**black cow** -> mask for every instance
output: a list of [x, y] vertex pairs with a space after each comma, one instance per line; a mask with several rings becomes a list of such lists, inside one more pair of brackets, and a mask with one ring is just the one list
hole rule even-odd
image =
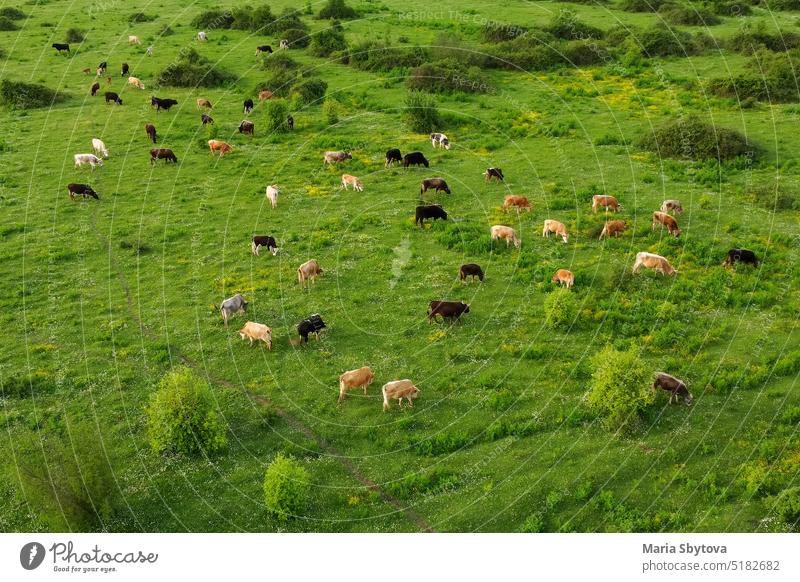
[[723, 263], [724, 266], [730, 266], [737, 262], [754, 265], [753, 266], [758, 267], [758, 259], [753, 251], [745, 249], [730, 249]]
[[412, 165], [424, 165], [427, 169], [429, 166], [429, 162], [422, 153], [417, 151], [406, 154], [403, 159], [403, 164], [405, 168], [407, 168]]
[[121, 75], [124, 77], [125, 76], [129, 74], [129, 67], [128, 63], [122, 63]]
[[157, 113], [162, 109], [166, 110], [168, 111], [172, 106], [178, 104], [177, 100], [173, 99], [163, 99], [153, 96], [151, 98], [151, 106], [156, 107]]
[[276, 255], [278, 251], [277, 243], [274, 237], [267, 235], [256, 235], [252, 237], [251, 247], [252, 253], [257, 256], [259, 256], [259, 250], [261, 246], [266, 247], [273, 255]]
[[202, 125], [213, 124], [214, 124], [214, 122], [213, 118], [205, 114], [201, 114], [201, 117]]
[[288, 114], [287, 119], [287, 126], [288, 130], [293, 130], [294, 128], [294, 120], [292, 116]]
[[253, 122], [247, 120], [243, 120], [238, 128], [238, 131], [243, 134], [247, 134], [253, 136], [254, 134], [254, 126]]
[[85, 197], [92, 197], [99, 200], [98, 194], [93, 190], [91, 186], [85, 184], [71, 183], [67, 186], [70, 198], [74, 199], [76, 195], [81, 195]]
[[244, 108], [244, 110], [243, 108], [244, 114], [249, 114], [252, 110], [254, 106], [253, 100], [251, 99], [246, 99], [243, 104]]
[[151, 164], [155, 163], [155, 161], [160, 159], [164, 159], [166, 163], [171, 162], [177, 163], [178, 159], [177, 158], [171, 149], [161, 148], [155, 148], [150, 150], [151, 160]]
[[261, 45], [263, 46], [258, 46], [256, 50], [256, 55], [258, 55], [265, 52], [270, 54], [274, 52], [270, 45]]
[[437, 205], [425, 205], [423, 206], [417, 206], [415, 214], [415, 224], [419, 224], [422, 228], [424, 225], [424, 219], [429, 218], [447, 220], [447, 214], [441, 206]]
[[659, 389], [668, 390], [671, 394], [669, 403], [677, 402], [679, 397], [684, 399], [684, 401], [687, 406], [692, 404], [693, 398], [689, 392], [684, 382], [669, 374], [658, 372], [653, 385], [653, 390]]
[[319, 339], [319, 332], [326, 327], [326, 325], [319, 314], [315, 314], [300, 322], [298, 326], [298, 332], [301, 337], [303, 342], [307, 343], [309, 334], [313, 333]]
[[96, 96], [97, 92], [98, 92], [100, 87], [100, 83], [98, 82], [96, 82], [92, 85], [91, 90], [91, 94], [92, 96]]
[[430, 189], [437, 191], [443, 191], [450, 195], [451, 192], [445, 180], [441, 178], [430, 178], [422, 181], [420, 191], [421, 196], [425, 192]]
[[108, 103], [113, 102], [122, 105], [123, 103], [121, 99], [117, 93], [113, 92], [105, 92], [105, 102]]
[[500, 168], [490, 167], [484, 173], [485, 178], [487, 182], [494, 178], [499, 181], [504, 181], [503, 171]]
[[459, 321], [461, 315], [470, 311], [469, 304], [461, 302], [441, 301], [430, 301], [429, 308], [427, 314], [429, 323], [435, 320], [436, 316], [441, 316], [443, 319], [454, 318]]
[[157, 139], [156, 130], [155, 126], [152, 124], [146, 124], [145, 128], [147, 134], [154, 144], [155, 144]]
[[394, 149], [389, 149], [386, 153], [386, 158], [385, 167], [391, 166], [395, 161], [399, 164], [403, 162], [401, 151], [397, 148], [392, 148]]
[[104, 61], [99, 64], [98, 69], [98, 75], [101, 75], [105, 73], [107, 69], [107, 63], [108, 62]]
[[462, 281], [466, 280], [467, 277], [471, 276], [474, 282], [476, 276], [481, 282], [484, 281], [484, 274], [480, 266], [476, 264], [465, 264], [460, 267], [459, 276], [460, 280]]
[[69, 44], [65, 43], [52, 43], [52, 48], [56, 49], [59, 53], [63, 51], [70, 53], [70, 49]]

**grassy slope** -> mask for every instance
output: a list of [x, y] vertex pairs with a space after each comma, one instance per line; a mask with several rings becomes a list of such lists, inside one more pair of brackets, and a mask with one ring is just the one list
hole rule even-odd
[[[655, 336], [664, 320], [651, 315], [673, 301], [692, 342], [675, 341], [643, 353], [653, 368], [666, 367], [688, 378], [696, 391], [721, 360], [743, 366], [796, 347], [797, 274], [788, 270], [796, 258], [797, 214], [754, 207], [736, 193], [738, 185], [769, 178], [776, 152], [797, 151], [799, 137], [786, 127], [795, 116], [787, 106], [742, 110], [673, 84], [647, 89], [611, 75], [494, 73], [497, 95], [439, 99], [452, 123], [453, 151], [432, 153], [424, 136], [408, 134], [400, 118], [403, 85], [299, 54], [297, 60], [314, 65], [347, 107], [339, 125], [327, 128], [318, 107], [295, 112], [295, 134], [266, 136], [260, 110], [252, 114], [258, 136], [252, 140], [235, 135], [242, 100], [263, 77], [252, 49], [266, 39], [235, 31], [214, 32], [200, 51], [241, 77], [233, 91], [159, 89], [158, 95], [177, 97], [181, 108], [156, 116], [148, 102], [154, 77], [194, 36], [188, 22], [208, 1], [183, 9], [167, 1], [142, 9], [160, 18], [128, 29], [125, 12], [108, 11], [91, 20], [79, 3], [57, 2], [33, 8], [23, 33], [0, 33], [0, 43], [10, 55], [1, 74], [64, 89], [72, 98], [51, 110], [4, 114], [2, 320], [9, 338], [0, 357], [3, 382], [37, 370], [47, 375], [48, 390], [34, 398], [5, 399], [6, 454], [34, 427], [63, 431], [65, 413], [100, 421], [120, 459], [117, 469], [128, 508], [109, 528], [121, 530], [275, 530], [259, 499], [263, 468], [276, 451], [287, 448], [306, 459], [317, 487], [307, 518], [289, 524], [292, 529], [347, 531], [409, 530], [414, 525], [362, 488], [344, 469], [280, 419], [265, 425], [256, 406], [234, 389], [216, 387], [231, 430], [231, 451], [212, 462], [155, 459], [147, 450], [142, 408], [154, 384], [180, 350], [213, 375], [267, 396], [353, 458], [362, 471], [387, 488], [410, 473], [436, 470], [459, 475], [458, 485], [432, 496], [405, 496], [438, 530], [518, 530], [531, 512], [544, 511], [548, 527], [586, 531], [629, 529], [636, 515], [657, 516], [667, 529], [753, 531], [769, 506], [738, 487], [741, 463], [766, 456], [760, 443], [786, 408], [800, 403], [791, 379], [771, 380], [757, 389], [706, 393], [693, 409], [659, 407], [648, 432], [633, 440], [615, 438], [583, 416], [582, 400], [590, 370], [587, 358], [609, 340]], [[732, 171], [717, 189], [692, 180], [684, 165], [665, 164], [622, 146], [593, 147], [594, 139], [609, 133], [631, 140], [644, 129], [682, 112], [710, 110], [718, 123], [745, 131], [770, 151], [753, 173]], [[438, 198], [456, 220], [486, 230], [492, 224], [511, 220], [523, 234], [522, 253], [468, 240], [450, 247], [441, 244], [453, 225], [414, 229], [412, 218], [419, 180], [429, 174], [445, 176], [455, 193]], [[346, 26], [349, 40], [384, 35], [426, 45], [443, 29], [476, 37], [477, 25], [452, 18], [397, 19], [384, 11]], [[575, 271], [584, 322], [566, 334], [544, 328], [542, 306], [551, 273], [560, 266]], [[277, 344], [271, 353], [249, 348], [222, 327], [214, 304], [238, 291], [253, 301], [249, 318], [272, 325]], [[635, 234], [600, 245], [589, 236], [601, 221], [588, 210], [588, 195], [597, 185], [621, 197]], [[728, 307], [715, 296], [721, 254], [732, 245], [750, 246], [768, 257], [759, 278], [743, 270], [720, 285], [740, 298]], [[381, 415], [377, 386], [399, 376], [417, 379], [424, 394], [414, 411]], [[687, 208], [680, 242], [649, 233], [649, 215], [664, 197], [679, 197]], [[90, 81], [80, 70], [107, 58], [126, 105], [114, 108], [88, 96]], [[625, 274], [638, 250], [653, 250], [673, 258], [683, 272], [676, 282]], [[463, 326], [430, 328], [423, 319], [426, 302], [435, 298], [466, 299], [473, 309]], [[336, 407], [336, 378], [342, 371], [368, 363], [377, 373], [370, 397], [351, 396], [345, 406]], [[194, 102], [199, 95], [213, 101], [218, 136], [238, 146], [234, 156], [211, 160]], [[350, 146], [356, 153], [344, 170], [362, 177], [364, 193], [337, 191], [339, 170], [322, 168], [321, 151]], [[331, 326], [325, 340], [298, 351], [288, 344], [298, 320], [318, 310]], [[383, 170], [382, 154], [390, 146], [431, 153], [432, 170]], [[609, 326], [597, 302], [608, 297], [647, 320], [644, 335]], [[0, 495], [0, 530], [44, 528], [16, 497]], [[72, 169], [72, 153], [88, 151], [92, 136], [103, 137], [113, 156], [95, 175]], [[182, 164], [150, 167], [144, 125], [152, 120]], [[559, 5], [503, 2], [504, 22], [544, 23]], [[705, 56], [664, 65], [674, 79], [723, 70], [722, 57]], [[421, 456], [414, 442], [463, 434], [480, 441], [439, 456]], [[57, 57], [49, 47], [71, 25], [91, 31], [74, 59]], [[310, 293], [298, 292], [294, 270], [312, 256], [328, 271]], [[559, 218], [578, 231], [567, 246], [537, 235], [543, 218]], [[272, 233], [285, 249], [278, 257], [251, 257], [247, 241], [253, 233]], [[498, 206], [507, 192], [527, 194], [535, 204], [532, 215], [502, 217]], [[73, 203], [64, 195], [66, 182], [89, 180], [101, 194], [101, 204]], [[153, 59], [125, 42], [130, 32], [148, 39], [169, 22], [177, 34], [158, 40]], [[455, 280], [459, 263], [474, 261], [485, 266], [486, 284], [463, 287]], [[494, 420], [531, 425], [529, 436], [491, 440], [487, 433]], [[506, 186], [485, 185], [480, 173], [489, 164], [501, 165], [509, 177]], [[124, 88], [117, 71], [124, 59], [149, 90]], [[494, 16], [498, 8], [478, 1], [457, 3], [463, 15]], [[574, 6], [588, 22], [608, 26], [606, 8]], [[263, 204], [266, 183], [278, 183], [284, 191], [276, 211]], [[611, 507], [576, 493], [581, 488], [614, 493]], [[507, 139], [503, 119], [528, 128], [525, 136]], [[656, 16], [612, 12], [613, 17], [636, 25]], [[574, 124], [561, 138], [547, 138], [541, 129]], [[568, 87], [596, 87], [598, 97], [574, 97]], [[681, 312], [691, 284], [699, 291], [692, 307]], [[130, 310], [118, 272], [122, 271], [132, 296]], [[718, 498], [709, 481], [732, 490]], [[403, 2], [411, 10], [425, 10], [426, 2]], [[733, 30], [732, 19], [711, 32]], [[724, 56], [735, 71], [742, 59]]]

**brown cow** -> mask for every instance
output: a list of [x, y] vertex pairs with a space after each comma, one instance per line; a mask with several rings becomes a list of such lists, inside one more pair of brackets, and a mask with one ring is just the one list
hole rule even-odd
[[382, 388], [382, 392], [384, 400], [383, 405], [383, 412], [390, 410], [390, 400], [398, 399], [398, 404], [402, 409], [402, 399], [406, 399], [410, 407], [413, 407], [413, 400], [419, 397], [420, 391], [409, 379], [404, 379], [386, 383]]
[[347, 174], [342, 174], [341, 181], [342, 186], [346, 191], [348, 188], [348, 186], [352, 186], [355, 191], [362, 192], [363, 188], [362, 182], [355, 176]]
[[542, 236], [547, 238], [552, 233], [554, 233], [561, 236], [564, 243], [568, 243], [568, 233], [564, 224], [560, 222], [555, 220], [548, 219], [544, 221], [543, 233]]
[[598, 208], [602, 206], [607, 212], [609, 208], [618, 213], [622, 208], [622, 207], [614, 196], [606, 195], [594, 195], [592, 198], [592, 210], [596, 213]]
[[198, 108], [201, 109], [205, 108], [208, 109], [213, 109], [211, 102], [209, 100], [202, 98], [198, 98], [196, 101]]
[[656, 226], [659, 224], [666, 226], [670, 234], [678, 238], [682, 230], [679, 229], [677, 221], [670, 215], [656, 210], [653, 214], [653, 218], [652, 229], [655, 230]]
[[513, 207], [520, 209], [525, 209], [529, 212], [531, 212], [532, 208], [530, 203], [527, 198], [528, 197], [523, 196], [507, 195], [504, 199], [503, 208], [502, 206], [503, 212], [506, 212], [508, 208]]
[[687, 388], [686, 384], [681, 380], [669, 374], [658, 372], [653, 385], [653, 391], [659, 388], [671, 392], [669, 403], [677, 402], [679, 398], [683, 398], [686, 405], [691, 405], [693, 401], [693, 397]]
[[606, 222], [600, 235], [599, 240], [601, 240], [605, 237], [613, 236], [618, 237], [620, 233], [624, 231], [627, 227], [626, 221], [622, 220], [615, 220]]
[[659, 255], [646, 252], [637, 252], [635, 263], [633, 267], [633, 273], [636, 274], [642, 266], [652, 269], [661, 274], [667, 276], [676, 274], [678, 271], [671, 266], [667, 259]]
[[145, 126], [146, 132], [149, 137], [155, 145], [157, 139], [156, 130], [155, 126], [152, 124], [146, 124]]
[[242, 340], [249, 339], [252, 346], [254, 340], [256, 341], [260, 340], [267, 344], [268, 349], [271, 350], [272, 346], [272, 330], [266, 325], [250, 321], [249, 320], [239, 332], [238, 332]]
[[233, 149], [233, 146], [223, 141], [217, 140], [209, 140], [208, 143], [212, 155], [219, 150], [220, 154], [220, 157], [222, 157]]
[[344, 372], [339, 378], [340, 395], [338, 401], [342, 402], [350, 389], [362, 387], [365, 395], [367, 394], [367, 389], [374, 379], [373, 371], [366, 366], [361, 368]]
[[267, 90], [263, 90], [258, 93], [258, 99], [261, 101], [267, 100], [271, 99], [274, 95], [271, 91]]
[[323, 274], [323, 270], [315, 259], [311, 259], [300, 266], [297, 270], [299, 283], [301, 287], [306, 286], [306, 282], [309, 280], [315, 284], [316, 277]]
[[568, 289], [573, 287], [574, 283], [574, 274], [568, 270], [564, 269], [558, 269], [551, 279], [551, 283], [558, 283], [561, 285], [565, 285]]

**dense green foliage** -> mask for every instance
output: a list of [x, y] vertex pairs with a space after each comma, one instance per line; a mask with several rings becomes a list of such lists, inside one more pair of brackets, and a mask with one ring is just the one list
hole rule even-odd
[[568, 288], [560, 288], [549, 293], [544, 302], [545, 321], [548, 327], [555, 329], [562, 328], [567, 329], [575, 324], [575, 319], [578, 313], [579, 305], [573, 293]]
[[684, 158], [697, 160], [712, 159], [726, 160], [755, 153], [755, 146], [747, 141], [746, 137], [734, 130], [713, 125], [693, 116], [689, 116], [668, 123], [644, 135], [638, 142], [639, 147], [655, 152], [664, 157]]
[[655, 394], [651, 387], [652, 373], [645, 365], [639, 355], [639, 351], [632, 348], [622, 352], [610, 346], [606, 346], [592, 358], [592, 366], [591, 389], [588, 396], [588, 404], [602, 415], [605, 426], [611, 430], [624, 430], [637, 427], [640, 419], [639, 415], [655, 400]]
[[230, 73], [223, 70], [206, 57], [202, 56], [194, 49], [190, 48], [183, 53], [179, 59], [171, 63], [158, 74], [156, 82], [160, 85], [168, 85], [178, 87], [218, 87], [234, 81], [234, 76]]
[[343, 20], [358, 18], [358, 12], [350, 6], [346, 4], [345, 0], [327, 0], [326, 4], [322, 7], [317, 16], [320, 19], [334, 19]]
[[300, 514], [307, 502], [310, 486], [310, 476], [307, 470], [292, 457], [279, 454], [269, 465], [265, 473], [263, 485], [264, 499], [267, 509], [281, 520], [285, 520]]
[[330, 27], [318, 32], [313, 36], [309, 46], [310, 53], [318, 57], [328, 57], [335, 53], [347, 50], [347, 43], [343, 31], [338, 25], [335, 24]]
[[69, 28], [65, 34], [65, 42], [73, 44], [78, 44], [83, 42], [85, 38], [84, 32], [79, 29], [75, 28]]
[[14, 21], [14, 20], [6, 16], [0, 15], [0, 31], [15, 31], [19, 29], [18, 25]]
[[4, 17], [13, 20], [21, 20], [26, 18], [26, 14], [17, 8], [8, 6], [0, 8], [0, 17]]
[[46, 107], [51, 105], [61, 99], [61, 96], [54, 91], [42, 85], [12, 81], [4, 78], [0, 83], [0, 103], [5, 106], [16, 109], [28, 109]]
[[287, 129], [287, 117], [289, 113], [289, 108], [287, 102], [283, 99], [272, 99], [266, 103], [265, 118], [267, 128], [271, 131], [281, 131]]
[[441, 128], [442, 122], [439, 113], [436, 101], [432, 96], [420, 91], [409, 91], [405, 97], [406, 122], [411, 130], [420, 133], [429, 133]]

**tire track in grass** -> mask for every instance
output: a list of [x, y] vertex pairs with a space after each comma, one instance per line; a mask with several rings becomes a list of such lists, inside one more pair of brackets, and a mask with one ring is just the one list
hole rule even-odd
[[[230, 389], [241, 391], [248, 399], [262, 407], [268, 408], [283, 420], [292, 428], [317, 444], [321, 450], [339, 462], [354, 478], [368, 489], [379, 494], [382, 500], [400, 511], [422, 532], [436, 532], [430, 523], [418, 512], [402, 502], [364, 474], [351, 459], [342, 454], [336, 447], [323, 437], [315, 433], [311, 428], [289, 413], [276, 405], [268, 398], [222, 378], [212, 377], [203, 367], [183, 353], [178, 347], [170, 343], [167, 348], [183, 363], [194, 370], [206, 376], [214, 383]], [[114, 255], [109, 239], [99, 232], [95, 214], [93, 212], [91, 220], [93, 229], [101, 246], [106, 250], [110, 267], [116, 274], [117, 281], [124, 293], [129, 315], [135, 321], [141, 333], [156, 341], [159, 337], [141, 320], [135, 308], [131, 291], [124, 273]]]

